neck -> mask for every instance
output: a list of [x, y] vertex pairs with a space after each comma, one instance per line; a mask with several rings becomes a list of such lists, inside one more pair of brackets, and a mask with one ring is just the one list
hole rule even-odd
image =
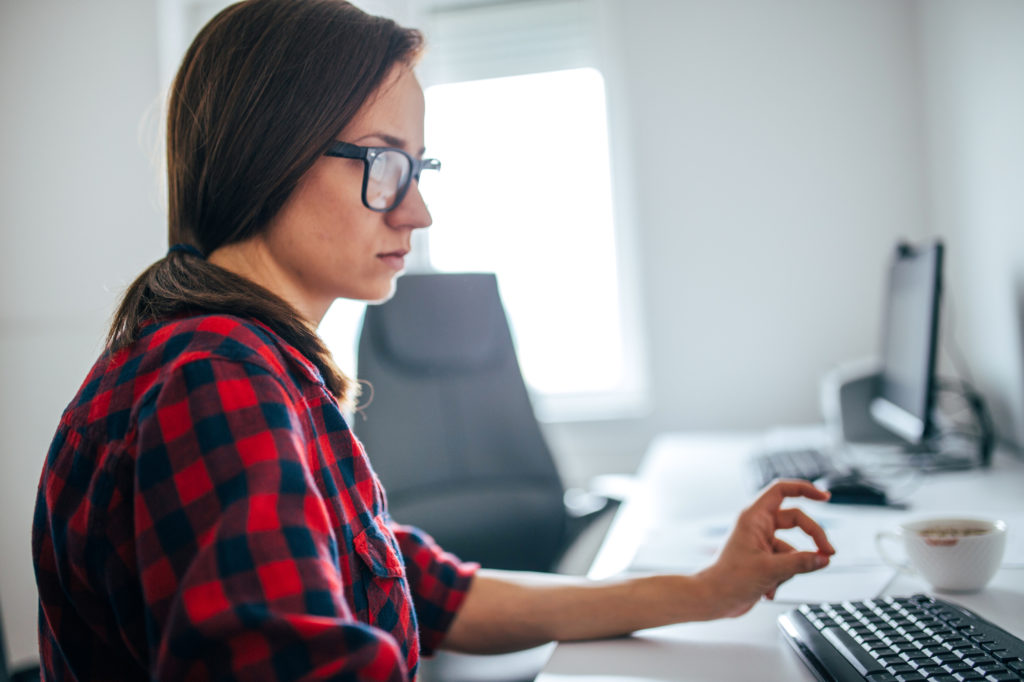
[[330, 306], [330, 301], [312, 301], [305, 297], [284, 273], [271, 255], [265, 242], [259, 235], [246, 240], [222, 246], [211, 252], [206, 260], [267, 289], [284, 300], [297, 310], [300, 315], [314, 331], [317, 328]]

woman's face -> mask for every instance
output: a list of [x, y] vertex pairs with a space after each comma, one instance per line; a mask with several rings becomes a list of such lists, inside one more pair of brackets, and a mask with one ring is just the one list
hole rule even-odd
[[[411, 245], [411, 231], [431, 225], [431, 218], [414, 179], [400, 205], [385, 213], [371, 211], [362, 204], [361, 193], [364, 164], [363, 160], [322, 156], [305, 174], [262, 236], [265, 265], [276, 271], [271, 289], [283, 296], [314, 322], [318, 322], [336, 297], [375, 301], [390, 297]], [[377, 94], [366, 103], [337, 139], [357, 145], [397, 147], [420, 159], [424, 150], [424, 96], [411, 68], [396, 66]]]

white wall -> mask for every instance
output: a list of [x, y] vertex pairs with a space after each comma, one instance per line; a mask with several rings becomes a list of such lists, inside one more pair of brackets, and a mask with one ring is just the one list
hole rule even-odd
[[63, 408], [69, 402], [97, 355], [117, 293], [136, 273], [162, 253], [166, 240], [156, 172], [149, 160], [149, 142], [140, 142], [140, 130], [157, 95], [156, 12], [151, 3], [134, 0], [92, 0], [86, 3], [61, 0], [4, 0], [0, 5], [0, 151], [0, 362], [0, 430], [4, 441], [0, 457], [0, 595], [11, 656], [16, 660], [35, 656], [36, 599], [29, 544], [35, 491], [45, 454]]
[[[835, 363], [875, 349], [884, 264], [896, 236], [921, 237], [930, 232], [928, 216], [958, 227], [951, 253], [963, 253], [961, 322], [979, 380], [999, 389], [1005, 413], [1020, 409], [1021, 297], [1021, 205], [1007, 183], [1021, 177], [1020, 164], [1022, 103], [1012, 77], [1022, 72], [1020, 48], [1007, 25], [1020, 25], [1019, 2], [938, 2], [919, 18], [911, 0], [608, 0], [609, 43], [620, 64], [608, 80], [614, 124], [634, 173], [636, 236], [656, 409], [646, 420], [554, 426], [549, 431], [568, 477], [632, 468], [652, 434], [670, 428], [751, 428], [817, 419], [817, 378]], [[34, 655], [35, 599], [29, 548], [32, 503], [44, 454], [58, 419], [99, 349], [107, 318], [123, 285], [165, 250], [164, 219], [150, 155], [152, 135], [140, 134], [159, 95], [156, 0], [6, 0], [0, 4], [0, 170], [0, 364], [0, 429], [7, 443], [0, 459], [0, 591], [9, 643], [16, 660]], [[947, 119], [930, 112], [937, 189], [928, 202], [922, 101], [947, 113]], [[926, 27], [926, 64], [960, 74], [948, 81], [929, 79], [928, 97], [922, 97], [918, 29]], [[991, 35], [1013, 46], [1014, 68], [1002, 72], [989, 63], [1005, 59], [984, 51]], [[1016, 300], [1006, 294], [1005, 282], [1015, 281]]]
[[877, 344], [885, 264], [896, 237], [919, 238], [927, 233], [920, 103], [921, 91], [913, 3], [884, 0], [715, 0], [637, 0], [611, 3], [612, 45], [619, 50], [624, 72], [610, 77], [609, 96], [628, 102], [630, 126], [626, 132], [632, 149], [643, 290], [655, 409], [648, 419], [599, 424], [552, 426], [549, 431], [571, 477], [593, 467], [631, 467], [652, 434], [665, 429], [753, 428], [818, 421], [818, 379], [836, 363], [873, 354]]
[[946, 340], [955, 339], [962, 348], [974, 378], [991, 402], [1002, 437], [1024, 445], [1024, 3], [1019, 0], [931, 0], [921, 3], [922, 49], [927, 70], [926, 106], [929, 138], [930, 208], [934, 229], [950, 242], [946, 310], [953, 313]]

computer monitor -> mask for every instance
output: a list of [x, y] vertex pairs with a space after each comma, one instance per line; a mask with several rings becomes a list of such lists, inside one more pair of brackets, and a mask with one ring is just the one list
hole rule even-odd
[[881, 369], [875, 395], [870, 404], [870, 413], [875, 422], [917, 449], [932, 434], [934, 427], [931, 417], [935, 392], [935, 371], [939, 333], [939, 322], [943, 256], [943, 245], [941, 240], [921, 245], [899, 244], [896, 248], [890, 266], [886, 292], [881, 351]]

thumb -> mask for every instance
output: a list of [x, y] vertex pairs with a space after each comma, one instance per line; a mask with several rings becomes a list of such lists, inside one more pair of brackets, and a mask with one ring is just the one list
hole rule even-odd
[[784, 574], [783, 581], [796, 574], [813, 572], [828, 565], [829, 559], [826, 555], [808, 551], [802, 551], [776, 555], [776, 566], [780, 574]]

